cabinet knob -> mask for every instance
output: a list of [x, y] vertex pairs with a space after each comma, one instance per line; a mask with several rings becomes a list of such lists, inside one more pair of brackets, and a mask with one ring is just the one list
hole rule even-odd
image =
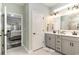
[[49, 39], [50, 40], [51, 40], [50, 36]]
[[58, 46], [57, 49], [60, 49]]
[[72, 46], [72, 43], [70, 41], [70, 46]]
[[70, 46], [72, 46], [73, 48], [74, 45], [75, 44], [70, 42]]
[[74, 43], [72, 43], [72, 46], [74, 46]]
[[56, 41], [59, 43], [60, 43], [60, 41]]
[[33, 33], [34, 36], [36, 33]]

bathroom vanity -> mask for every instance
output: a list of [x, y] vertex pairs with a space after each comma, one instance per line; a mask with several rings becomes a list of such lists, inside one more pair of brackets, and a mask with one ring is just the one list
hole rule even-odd
[[72, 55], [79, 55], [79, 13], [78, 12], [74, 12], [74, 11], [70, 13], [66, 12], [69, 14], [64, 14], [63, 16], [63, 14], [58, 16], [58, 15], [53, 16], [48, 18], [47, 21], [46, 26], [47, 24], [46, 28], [47, 32], [45, 34], [45, 43], [46, 47], [48, 47], [54, 49], [54, 50], [59, 52], [63, 54]]
[[46, 34], [45, 32], [45, 43], [46, 47], [48, 47], [55, 50], [56, 51], [57, 51], [63, 54], [70, 55], [79, 55], [79, 35], [71, 35], [59, 34], [55, 34], [51, 32], [47, 32]]

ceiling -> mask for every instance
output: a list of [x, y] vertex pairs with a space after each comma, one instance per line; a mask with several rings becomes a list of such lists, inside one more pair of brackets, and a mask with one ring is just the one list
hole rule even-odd
[[49, 8], [52, 8], [53, 10], [60, 7], [67, 5], [69, 3], [42, 3]]
[[[67, 5], [68, 3], [41, 3], [42, 5], [46, 6], [46, 7], [51, 8], [53, 10], [58, 8]], [[24, 6], [24, 3], [19, 3], [17, 4], [16, 2], [15, 5], [18, 5], [18, 6]], [[7, 3], [8, 6], [10, 3], [9, 4]], [[11, 3], [12, 4], [12, 3]], [[13, 3], [14, 4], [14, 3]]]

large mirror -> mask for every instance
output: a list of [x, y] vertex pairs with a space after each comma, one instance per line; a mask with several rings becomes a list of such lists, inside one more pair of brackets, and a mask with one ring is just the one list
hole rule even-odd
[[69, 14], [71, 15], [67, 15], [61, 16], [61, 22], [60, 20], [61, 23], [61, 27], [60, 25], [61, 30], [79, 30], [79, 14]]

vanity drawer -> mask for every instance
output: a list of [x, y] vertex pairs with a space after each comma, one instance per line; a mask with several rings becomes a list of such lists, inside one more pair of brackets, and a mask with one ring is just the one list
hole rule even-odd
[[57, 39], [56, 38], [56, 43], [59, 44], [61, 44], [61, 40]]
[[60, 52], [61, 52], [61, 47], [57, 46], [56, 45], [56, 50]]
[[61, 47], [61, 44], [60, 43], [56, 43], [56, 47]]

